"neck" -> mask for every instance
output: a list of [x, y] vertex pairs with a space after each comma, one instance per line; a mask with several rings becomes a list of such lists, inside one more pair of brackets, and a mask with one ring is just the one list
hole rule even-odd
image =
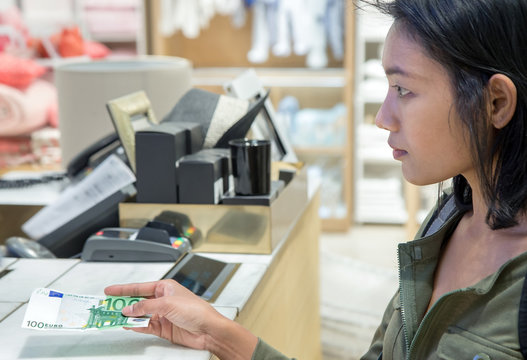
[[506, 236], [526, 236], [527, 232], [527, 216], [523, 215], [518, 218], [518, 225], [508, 228], [497, 230], [492, 230], [486, 222], [486, 219], [488, 211], [488, 205], [482, 194], [479, 182], [475, 177], [465, 177], [472, 189], [472, 201], [473, 209], [464, 220], [468, 221], [469, 228], [476, 233], [481, 235], [486, 233], [492, 238], [496, 236], [501, 237]]
[[475, 175], [463, 174], [469, 185], [472, 191], [472, 206], [471, 219], [476, 222], [486, 224], [486, 218], [488, 210], [488, 206], [484, 198], [481, 190], [480, 183]]

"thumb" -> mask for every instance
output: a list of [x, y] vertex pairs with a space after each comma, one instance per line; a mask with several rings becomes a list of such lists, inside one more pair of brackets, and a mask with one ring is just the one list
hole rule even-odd
[[145, 299], [138, 302], [125, 307], [122, 310], [122, 314], [125, 316], [131, 316], [136, 317], [155, 314], [164, 317], [170, 312], [172, 308], [171, 303], [167, 301], [167, 297], [161, 297], [163, 298], [151, 299]]

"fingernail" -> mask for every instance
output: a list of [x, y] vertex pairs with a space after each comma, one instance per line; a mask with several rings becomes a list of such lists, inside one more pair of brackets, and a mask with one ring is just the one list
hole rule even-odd
[[127, 315], [132, 313], [132, 306], [134, 305], [128, 305], [130, 306], [125, 306], [122, 310], [122, 314], [126, 316]]

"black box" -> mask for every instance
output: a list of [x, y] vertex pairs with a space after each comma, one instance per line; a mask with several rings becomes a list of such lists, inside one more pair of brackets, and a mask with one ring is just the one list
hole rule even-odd
[[178, 162], [177, 170], [178, 178], [178, 184], [179, 202], [189, 204], [219, 204], [224, 192], [223, 189], [222, 157], [215, 155], [205, 153], [202, 151], [182, 157]]
[[135, 135], [135, 146], [137, 189], [137, 202], [142, 203], [178, 203], [176, 161], [187, 154], [188, 149], [187, 145], [188, 129], [179, 125], [178, 123], [161, 123], [136, 132]]
[[222, 203], [226, 205], [253, 205], [270, 206], [273, 201], [278, 197], [280, 193], [285, 187], [285, 182], [282, 180], [271, 181], [271, 189], [270, 194], [264, 195], [254, 195], [250, 196], [244, 195], [236, 195], [234, 190], [227, 193], [223, 196]]
[[223, 179], [223, 192], [227, 193], [234, 190], [234, 180], [232, 170], [231, 156], [230, 149], [218, 148], [214, 148], [210, 149], [205, 149], [201, 150], [201, 153], [212, 156], [218, 157], [221, 159]]
[[179, 126], [180, 128], [185, 130], [187, 147], [186, 148], [186, 154], [192, 154], [197, 152], [201, 150], [204, 141], [202, 127], [200, 124], [192, 122], [184, 122], [181, 121], [172, 123]]

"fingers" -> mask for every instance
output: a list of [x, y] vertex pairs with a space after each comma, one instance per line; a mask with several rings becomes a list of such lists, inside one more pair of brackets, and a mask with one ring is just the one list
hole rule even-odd
[[131, 296], [151, 298], [156, 298], [164, 296], [178, 295], [185, 296], [193, 296], [194, 294], [189, 290], [172, 279], [161, 280], [152, 282], [112, 285], [105, 288], [104, 291], [106, 295], [115, 296]]
[[156, 282], [135, 283], [115, 285], [112, 285], [105, 288], [104, 291], [106, 295], [115, 296], [126, 296], [149, 297], [154, 296], [156, 288], [159, 285], [160, 281], [154, 281]]
[[121, 313], [125, 316], [129, 316], [136, 317], [154, 314], [163, 317], [167, 316], [172, 309], [173, 306], [167, 301], [165, 297], [155, 299], [146, 299], [123, 308]]
[[178, 342], [173, 340], [176, 340], [172, 338], [172, 330], [173, 326], [170, 322], [165, 319], [163, 324], [159, 321], [151, 321], [148, 327], [144, 327], [124, 328], [122, 329], [128, 330], [139, 333], [146, 334], [154, 335], [168, 340], [175, 343], [180, 344], [182, 343]]

